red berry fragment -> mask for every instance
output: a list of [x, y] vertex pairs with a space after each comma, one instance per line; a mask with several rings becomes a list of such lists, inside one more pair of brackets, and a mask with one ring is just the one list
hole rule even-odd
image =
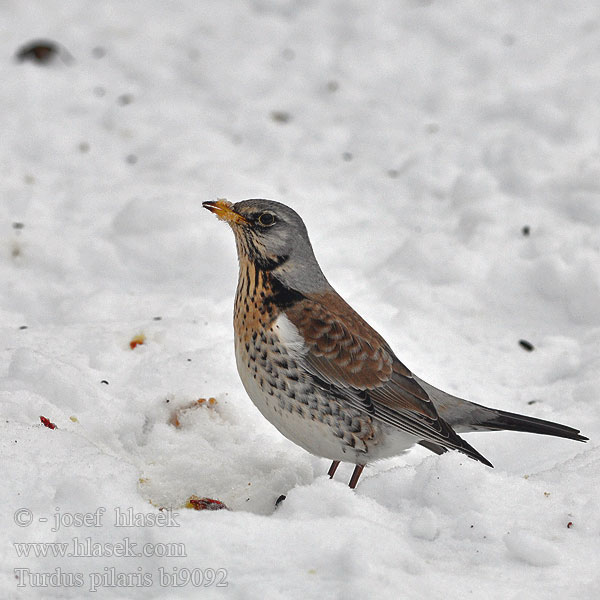
[[40, 416], [40, 420], [42, 424], [46, 427], [51, 429], [55, 429], [57, 426], [53, 423], [47, 418], [43, 416]]
[[140, 334], [133, 337], [130, 342], [129, 345], [132, 350], [135, 349], [138, 345], [142, 345], [144, 344], [146, 339], [144, 334]]
[[200, 498], [194, 495], [192, 495], [188, 500], [186, 504], [186, 508], [192, 508], [195, 510], [217, 510], [228, 509], [228, 507], [221, 501], [205, 497]]

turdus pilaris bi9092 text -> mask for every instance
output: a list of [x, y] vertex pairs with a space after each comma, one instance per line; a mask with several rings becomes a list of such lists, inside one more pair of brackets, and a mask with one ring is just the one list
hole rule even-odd
[[297, 213], [286, 205], [269, 200], [251, 199], [233, 204], [225, 200], [203, 202], [203, 206], [228, 223], [234, 232], [239, 262], [239, 276], [234, 309], [234, 331], [237, 368], [246, 391], [259, 410], [283, 435], [312, 454], [333, 460], [329, 473], [332, 478], [341, 460], [356, 465], [349, 486], [354, 489], [365, 465], [376, 460], [401, 454], [416, 443], [438, 454], [454, 449], [489, 466], [490, 462], [457, 434], [472, 431], [512, 430], [550, 435], [582, 441], [587, 441], [576, 429], [548, 421], [485, 407], [445, 393], [417, 377], [396, 356], [385, 340], [340, 297], [326, 279], [314, 255], [305, 225]]

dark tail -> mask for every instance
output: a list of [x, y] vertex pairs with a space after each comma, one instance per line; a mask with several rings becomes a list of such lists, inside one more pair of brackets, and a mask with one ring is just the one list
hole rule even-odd
[[[505, 430], [533, 433], [554, 436], [585, 442], [589, 439], [581, 435], [579, 430], [560, 424], [532, 417], [491, 408], [453, 396], [442, 391], [415, 376], [416, 380], [425, 390], [433, 401], [440, 417], [449, 424], [459, 434], [478, 431]], [[440, 450], [425, 446], [435, 452]]]
[[[474, 407], [478, 408], [478, 419], [476, 424], [470, 426], [470, 431], [496, 431], [505, 430], [555, 436], [583, 442], [589, 441], [587, 437], [580, 435], [579, 430], [561, 424], [519, 414], [493, 409], [470, 403]], [[463, 443], [460, 447], [453, 448], [486, 465], [492, 467], [494, 466], [471, 446], [459, 437]], [[443, 454], [449, 449], [428, 440], [422, 440], [418, 443], [436, 454]], [[480, 418], [485, 410], [485, 418]]]
[[494, 415], [490, 418], [476, 423], [480, 427], [492, 430], [506, 430], [522, 432], [526, 432], [560, 437], [584, 442], [589, 439], [581, 435], [579, 430], [560, 424], [519, 414], [497, 410], [493, 410]]
[[[472, 459], [480, 462], [492, 468], [493, 468], [493, 464], [474, 448], [464, 440], [458, 436], [455, 436], [460, 440], [458, 444], [451, 448], [458, 451]], [[422, 440], [417, 443], [438, 455], [443, 454], [449, 450], [448, 448], [427, 440]]]

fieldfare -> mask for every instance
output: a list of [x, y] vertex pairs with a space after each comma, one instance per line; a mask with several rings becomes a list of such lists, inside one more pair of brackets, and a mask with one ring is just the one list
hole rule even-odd
[[367, 462], [401, 454], [416, 443], [437, 454], [456, 450], [491, 467], [491, 463], [457, 434], [464, 432], [506, 430], [529, 432], [585, 441], [577, 429], [539, 419], [485, 407], [445, 393], [417, 377], [399, 360], [384, 339], [340, 297], [326, 279], [316, 259], [303, 221], [295, 211], [281, 203], [259, 199], [250, 199], [233, 204], [225, 200], [203, 202], [203, 206], [228, 223], [234, 232], [239, 263], [239, 273], [234, 312], [235, 353], [238, 372], [248, 395], [263, 415], [286, 437], [312, 454], [332, 460], [329, 476], [333, 476], [341, 460], [356, 465], [349, 486], [354, 489]]

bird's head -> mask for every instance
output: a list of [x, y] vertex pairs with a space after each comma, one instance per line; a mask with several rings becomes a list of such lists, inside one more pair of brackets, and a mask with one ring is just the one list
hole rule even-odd
[[305, 225], [300, 217], [293, 209], [279, 202], [260, 199], [250, 199], [233, 204], [225, 200], [203, 202], [203, 206], [228, 223], [234, 232], [240, 264], [250, 260], [258, 269], [271, 272], [281, 283], [301, 292], [312, 292], [323, 291], [329, 286], [315, 258]]

